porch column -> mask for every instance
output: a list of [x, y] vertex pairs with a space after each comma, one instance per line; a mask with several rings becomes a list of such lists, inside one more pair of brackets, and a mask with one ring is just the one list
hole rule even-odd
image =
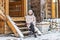
[[27, 4], [28, 0], [24, 0], [24, 15], [28, 14], [27, 13], [28, 5], [28, 2]]
[[52, 18], [56, 18], [56, 15], [55, 17], [56, 11], [55, 12], [56, 8], [55, 7], [56, 3], [55, 5], [55, 0], [52, 0]]
[[5, 11], [6, 15], [9, 15], [9, 0], [5, 0]]

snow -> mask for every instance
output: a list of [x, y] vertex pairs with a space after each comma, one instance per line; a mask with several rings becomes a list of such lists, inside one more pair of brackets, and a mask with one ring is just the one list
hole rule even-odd
[[36, 38], [32, 37], [24, 39], [25, 40], [60, 40], [60, 33], [50, 33], [52, 34], [48, 34], [40, 36], [39, 36]]
[[50, 33], [39, 36], [38, 35], [36, 39], [34, 36], [22, 38], [10, 37], [0, 37], [0, 40], [60, 40], [60, 32], [51, 32], [50, 30]]

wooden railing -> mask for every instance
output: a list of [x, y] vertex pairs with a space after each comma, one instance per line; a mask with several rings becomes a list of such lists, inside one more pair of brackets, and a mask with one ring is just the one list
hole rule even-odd
[[20, 37], [24, 37], [24, 36], [17, 26], [16, 25], [12, 20], [10, 17], [10, 16], [7, 15], [7, 23], [9, 28], [10, 26], [10, 28], [13, 32], [15, 35], [15, 36]]

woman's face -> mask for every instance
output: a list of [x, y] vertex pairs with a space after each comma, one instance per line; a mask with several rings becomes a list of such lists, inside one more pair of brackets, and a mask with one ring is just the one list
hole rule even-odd
[[29, 10], [29, 13], [30, 15], [34, 13], [33, 12], [32, 10]]

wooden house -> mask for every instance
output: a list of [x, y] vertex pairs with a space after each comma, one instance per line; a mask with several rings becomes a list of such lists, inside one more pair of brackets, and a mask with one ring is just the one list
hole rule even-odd
[[[25, 16], [27, 14], [27, 10], [28, 10], [28, 0], [0, 0], [0, 9], [3, 12], [7, 19], [7, 21], [5, 22], [4, 21], [0, 21], [0, 34], [11, 34], [11, 33], [14, 33], [15, 34], [15, 36], [21, 36], [24, 37], [23, 35], [28, 35], [29, 32], [28, 28], [27, 28], [25, 23], [27, 22], [25, 21]], [[56, 12], [55, 12], [55, 3], [53, 3], [53, 0], [46, 0], [46, 19], [49, 16], [49, 18], [56, 18]], [[31, 7], [32, 9], [35, 12], [35, 16], [36, 16], [38, 22], [40, 22], [41, 19], [40, 12], [42, 11], [40, 9], [42, 8], [40, 7], [40, 0], [37, 1], [37, 0], [34, 1], [31, 0], [30, 4], [31, 3]], [[38, 32], [40, 33], [38, 29]], [[60, 7], [58, 6], [58, 8]], [[59, 3], [60, 1], [58, 2]], [[60, 11], [57, 11], [60, 12]], [[38, 4], [38, 5], [37, 5]], [[58, 9], [59, 10], [59, 9]]]

